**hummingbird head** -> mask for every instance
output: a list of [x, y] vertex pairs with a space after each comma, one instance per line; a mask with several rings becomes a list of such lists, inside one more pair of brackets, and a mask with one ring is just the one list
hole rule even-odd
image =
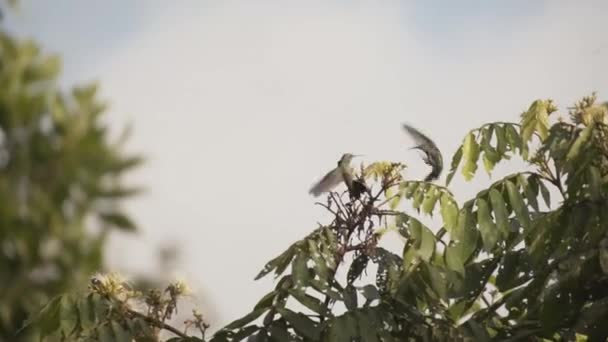
[[349, 165], [353, 158], [363, 155], [356, 155], [349, 153], [344, 153], [339, 162], [339, 164], [342, 164]]

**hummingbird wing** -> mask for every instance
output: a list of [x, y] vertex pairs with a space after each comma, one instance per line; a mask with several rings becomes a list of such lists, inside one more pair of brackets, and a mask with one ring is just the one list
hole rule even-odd
[[410, 125], [403, 123], [405, 124], [402, 124], [403, 129], [410, 135], [418, 146], [416, 147], [418, 147], [424, 151], [424, 146], [431, 147], [435, 147], [435, 149], [437, 149], [436, 144], [428, 137], [415, 128]]
[[441, 153], [434, 141], [410, 125], [404, 123], [402, 126], [405, 131], [411, 136], [417, 145], [418, 146], [413, 147], [422, 150], [425, 154], [424, 162], [432, 168], [431, 172], [425, 179], [425, 181], [431, 181], [438, 178], [442, 171], [443, 167], [443, 161]]
[[317, 197], [323, 193], [329, 191], [341, 183], [343, 180], [342, 174], [338, 168], [337, 168], [327, 173], [327, 174], [317, 183], [310, 189], [309, 193], [316, 197]]

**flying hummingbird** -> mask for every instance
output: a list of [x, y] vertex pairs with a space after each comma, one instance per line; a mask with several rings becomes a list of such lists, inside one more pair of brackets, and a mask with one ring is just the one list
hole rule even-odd
[[435, 180], [439, 177], [443, 169], [443, 161], [441, 152], [433, 141], [428, 137], [410, 125], [404, 123], [402, 126], [405, 131], [411, 136], [417, 145], [411, 149], [420, 149], [425, 155], [423, 158], [424, 162], [431, 167], [431, 171], [424, 180], [427, 182]]
[[347, 153], [342, 155], [341, 159], [337, 162], [337, 167], [329, 172], [318, 182], [310, 189], [309, 193], [316, 197], [317, 197], [323, 193], [330, 191], [343, 181], [346, 185], [352, 198], [358, 198], [367, 188], [360, 180], [353, 180], [352, 171], [350, 167], [350, 163], [354, 157], [361, 156], [359, 155], [354, 155], [350, 153]]

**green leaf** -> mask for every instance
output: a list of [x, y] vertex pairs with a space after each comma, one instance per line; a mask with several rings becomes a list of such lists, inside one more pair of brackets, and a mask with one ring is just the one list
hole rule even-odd
[[123, 326], [121, 326], [118, 322], [114, 321], [113, 320], [111, 324], [112, 328], [112, 331], [115, 338], [114, 341], [117, 342], [131, 342], [133, 338], [129, 332], [125, 330]]
[[412, 203], [412, 207], [417, 210], [419, 210], [426, 192], [426, 185], [421, 184], [417, 187], [415, 192], [414, 193]]
[[453, 198], [449, 194], [445, 193], [440, 197], [441, 213], [445, 228], [449, 233], [457, 226], [458, 220], [458, 214], [459, 210], [457, 205]]
[[380, 293], [376, 287], [376, 286], [372, 285], [371, 283], [360, 288], [362, 292], [362, 294], [366, 300], [365, 306], [368, 306], [372, 301], [381, 299], [381, 297]]
[[292, 265], [292, 273], [295, 284], [297, 287], [301, 287], [307, 284], [310, 277], [309, 274], [309, 270], [307, 264], [308, 259], [304, 251], [300, 250], [294, 259]]
[[463, 252], [464, 260], [466, 260], [475, 249], [475, 246], [477, 242], [477, 231], [475, 228], [475, 218], [471, 211], [471, 207], [467, 206], [461, 209], [459, 216], [458, 224], [452, 235], [452, 241], [456, 241], [462, 245], [464, 249]]
[[539, 181], [537, 177], [533, 176], [526, 178], [523, 174], [519, 174], [517, 178], [518, 182], [518, 186], [524, 191], [527, 201], [528, 205], [531, 206], [537, 213], [539, 210], [538, 202], [537, 200], [539, 187], [538, 183]]
[[496, 139], [496, 147], [497, 153], [501, 156], [505, 157], [504, 156], [507, 150], [507, 145], [506, 130], [504, 126], [498, 124], [494, 126], [494, 127]]
[[434, 253], [435, 249], [436, 240], [434, 234], [425, 226], [419, 221], [413, 218], [410, 218], [409, 223], [409, 229], [411, 233], [411, 237], [416, 241], [414, 245], [417, 251], [417, 254], [424, 260], [428, 262], [432, 257]]
[[61, 308], [60, 321], [61, 329], [66, 336], [70, 336], [78, 324], [78, 308], [76, 299], [70, 295], [66, 295], [62, 297], [61, 304]]
[[432, 214], [433, 211], [436, 203], [439, 198], [441, 194], [441, 192], [435, 187], [430, 187], [427, 191], [422, 202], [422, 209], [423, 213], [428, 214]]
[[249, 325], [240, 330], [233, 335], [231, 341], [244, 341], [245, 336], [246, 337], [250, 337], [251, 338], [251, 342], [260, 341], [257, 339], [261, 336], [258, 335], [254, 337], [253, 334], [260, 331], [261, 329], [260, 327], [253, 325]]
[[272, 341], [277, 342], [291, 342], [295, 340], [285, 327], [274, 325], [272, 325], [269, 330], [270, 330], [270, 334]]
[[94, 328], [95, 324], [95, 314], [93, 305], [92, 300], [92, 295], [90, 295], [85, 298], [80, 298], [78, 301], [78, 307], [80, 322], [81, 327], [86, 331]]
[[294, 245], [292, 245], [284, 252], [267, 263], [264, 267], [255, 278], [254, 280], [258, 280], [274, 270], [276, 270], [275, 273], [277, 276], [281, 274], [291, 262], [295, 255], [296, 249]]
[[358, 305], [358, 300], [356, 288], [350, 284], [345, 287], [345, 288], [343, 292], [343, 296], [345, 305], [347, 309], [351, 311], [357, 309]]
[[489, 147], [484, 147], [483, 150], [484, 152], [482, 160], [483, 159], [484, 168], [487, 173], [491, 175], [492, 172], [495, 166], [500, 160], [501, 158], [499, 154], [493, 148]]
[[489, 195], [496, 222], [497, 227], [502, 233], [504, 239], [509, 235], [510, 229], [507, 210], [506, 205], [500, 192], [494, 188], [490, 188]]
[[377, 332], [383, 327], [380, 327], [377, 321], [375, 313], [371, 312], [367, 310], [359, 310], [353, 313], [356, 318], [359, 329], [360, 334], [361, 342], [375, 342], [379, 341], [377, 337]]
[[445, 258], [447, 267], [452, 270], [464, 276], [465, 270], [464, 265], [466, 260], [463, 260], [461, 253], [458, 247], [454, 245], [451, 245], [446, 248], [445, 253]]
[[602, 185], [601, 176], [600, 172], [598, 168], [593, 166], [589, 166], [587, 170], [588, 175], [589, 191], [590, 198], [593, 200], [597, 200], [601, 197]]
[[534, 132], [538, 133], [543, 141], [548, 135], [548, 119], [547, 102], [542, 100], [537, 100], [533, 102], [528, 111], [522, 114], [521, 127], [521, 137], [524, 143], [526, 143], [530, 141]]
[[329, 322], [329, 326], [328, 339], [329, 342], [350, 342], [358, 337], [358, 323], [355, 317], [352, 314], [348, 313], [341, 316], [336, 317]]
[[323, 305], [320, 300], [314, 297], [307, 294], [299, 289], [288, 289], [289, 294], [299, 302], [311, 310], [319, 314], [323, 315], [327, 315], [328, 311]]
[[499, 232], [493, 221], [491, 216], [489, 207], [487, 203], [483, 198], [479, 198], [476, 203], [478, 208], [477, 213], [477, 219], [483, 243], [484, 248], [487, 252], [491, 252], [494, 248], [499, 239]]
[[525, 262], [524, 257], [526, 251], [523, 249], [518, 251], [512, 251], [508, 252], [503, 256], [502, 261], [497, 274], [495, 284], [500, 291], [504, 292], [522, 284], [528, 279], [526, 275], [527, 269], [527, 262]]
[[241, 318], [234, 321], [227, 325], [222, 329], [226, 330], [233, 330], [241, 328], [246, 325], [258, 318], [270, 308], [260, 308], [262, 309], [255, 310], [246, 315]]
[[112, 329], [108, 324], [104, 324], [102, 325], [97, 327], [98, 339], [99, 342], [115, 342], [117, 341], [114, 336]]
[[424, 263], [424, 265], [428, 274], [428, 282], [430, 286], [437, 295], [442, 299], [446, 301], [448, 300], [447, 291], [446, 277], [444, 272], [439, 268], [432, 265], [428, 263]]
[[570, 148], [566, 156], [567, 161], [571, 161], [576, 158], [580, 154], [581, 148], [589, 142], [593, 132], [594, 126], [595, 125], [591, 124], [584, 128]]
[[463, 154], [463, 148], [461, 145], [454, 154], [451, 163], [451, 168], [449, 173], [446, 179], [446, 186], [449, 185], [461, 161]]
[[277, 297], [278, 293], [275, 289], [267, 294], [261, 299], [258, 302], [254, 308], [254, 311], [260, 309], [264, 308], [268, 308], [272, 306], [275, 298]]
[[514, 183], [508, 180], [505, 183], [507, 190], [511, 206], [512, 206], [515, 213], [520, 222], [525, 229], [529, 228], [530, 224], [530, 216], [527, 208], [525, 205], [522, 197]]
[[62, 296], [57, 296], [48, 302], [42, 309], [38, 315], [37, 319], [35, 320], [40, 330], [41, 336], [42, 338], [52, 333], [57, 330], [60, 326], [60, 316], [62, 301]]
[[550, 200], [550, 195], [549, 191], [545, 185], [544, 182], [540, 181], [539, 182], [539, 186], [542, 197], [547, 207], [550, 208], [551, 201]]
[[124, 231], [135, 231], [136, 227], [134, 223], [124, 214], [117, 212], [110, 213], [102, 213], [99, 215], [101, 220], [110, 225], [120, 229]]
[[524, 142], [522, 142], [522, 138], [521, 137], [513, 125], [505, 125], [507, 141], [509, 145], [512, 150], [516, 150], [519, 149], [520, 153], [523, 153], [524, 147]]
[[317, 243], [311, 239], [307, 239], [308, 245], [309, 253], [312, 258], [314, 262], [314, 267], [317, 274], [319, 275], [320, 279], [324, 279], [324, 280], [328, 278], [330, 272], [327, 266], [327, 264], [321, 252], [317, 246]]
[[366, 268], [369, 260], [369, 257], [365, 254], [359, 254], [353, 261], [349, 269], [347, 276], [347, 282], [350, 284], [354, 282], [355, 280], [359, 278], [362, 273]]
[[473, 177], [477, 169], [477, 163], [479, 156], [479, 146], [476, 141], [473, 133], [471, 131], [466, 137], [463, 143], [463, 153], [464, 165], [462, 169], [462, 173], [466, 181], [470, 181]]
[[304, 315], [300, 313], [296, 313], [288, 309], [282, 308], [276, 309], [286, 321], [299, 333], [310, 339], [315, 341], [319, 340], [320, 334], [320, 328], [314, 322]]

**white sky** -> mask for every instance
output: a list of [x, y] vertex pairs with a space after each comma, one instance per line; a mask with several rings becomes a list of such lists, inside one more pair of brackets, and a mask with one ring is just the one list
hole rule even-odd
[[[230, 1], [132, 2], [127, 4], [117, 0], [92, 3], [67, 0], [35, 3], [24, 0], [21, 13], [8, 19], [10, 28], [40, 40], [48, 51], [62, 53], [66, 64], [63, 84], [100, 79], [104, 98], [111, 103], [110, 117], [116, 128], [133, 121], [135, 129], [130, 148], [148, 155], [149, 163], [131, 178], [149, 189], [146, 194], [127, 205], [142, 228], [137, 236], [116, 235], [111, 242], [108, 259], [113, 268], [129, 271], [155, 271], [155, 250], [165, 242], [176, 242], [182, 250], [182, 267], [175, 271], [198, 288], [216, 327], [248, 312], [260, 297], [272, 287], [271, 279], [252, 281], [265, 262], [311, 231], [325, 216], [308, 194], [309, 186], [334, 165], [343, 152], [364, 153], [366, 161], [386, 159], [408, 162], [410, 178], [421, 178], [428, 172], [398, 126], [405, 120], [429, 134], [444, 152], [445, 165], [468, 130], [488, 121], [515, 121], [535, 98], [554, 98], [561, 109], [597, 89], [601, 98], [608, 99], [608, 41], [605, 24], [608, 13], [607, 1], [472, 1], [435, 3], [396, 1]], [[452, 186], [460, 196], [472, 195], [488, 178], [482, 173], [472, 187], [457, 177]]]

